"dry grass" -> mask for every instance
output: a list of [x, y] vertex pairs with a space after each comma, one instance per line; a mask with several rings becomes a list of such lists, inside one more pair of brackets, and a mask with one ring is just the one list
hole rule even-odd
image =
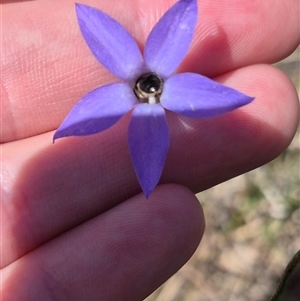
[[[198, 197], [204, 208], [207, 223], [206, 230], [201, 245], [187, 264], [177, 273], [147, 299], [147, 301], [267, 301], [274, 292], [284, 268], [300, 246], [300, 187], [299, 173], [300, 169], [300, 133], [299, 131], [287, 150], [275, 160], [262, 167], [219, 185], [198, 195]], [[276, 65], [288, 74], [299, 91], [300, 48], [295, 53], [285, 60]]]

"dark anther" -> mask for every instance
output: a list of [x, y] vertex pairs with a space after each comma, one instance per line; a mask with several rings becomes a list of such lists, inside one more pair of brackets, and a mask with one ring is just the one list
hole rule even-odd
[[141, 102], [146, 102], [151, 103], [155, 100], [155, 103], [159, 102], [159, 97], [161, 96], [162, 92], [163, 84], [163, 80], [155, 74], [153, 73], [148, 73], [143, 75], [136, 81], [136, 83], [134, 89], [134, 91], [137, 96]]
[[146, 93], [154, 93], [158, 91], [161, 87], [161, 81], [157, 76], [153, 74], [148, 74], [150, 75], [143, 75], [139, 80], [139, 85], [140, 89]]

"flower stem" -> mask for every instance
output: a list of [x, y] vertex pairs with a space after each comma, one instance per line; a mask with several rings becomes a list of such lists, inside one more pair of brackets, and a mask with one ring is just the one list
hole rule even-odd
[[274, 294], [271, 298], [270, 301], [279, 301], [279, 299], [283, 292], [286, 287], [288, 281], [292, 273], [300, 262], [300, 251], [299, 249], [295, 255], [294, 255], [292, 259], [288, 264], [282, 276], [278, 287]]

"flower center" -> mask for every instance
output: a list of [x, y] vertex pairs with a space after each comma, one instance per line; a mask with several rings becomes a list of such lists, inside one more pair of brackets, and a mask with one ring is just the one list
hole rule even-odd
[[140, 102], [145, 103], [145, 102], [151, 104], [159, 103], [163, 88], [163, 80], [158, 76], [154, 73], [146, 73], [137, 79], [137, 80], [134, 87], [134, 92], [135, 94], [138, 98]]

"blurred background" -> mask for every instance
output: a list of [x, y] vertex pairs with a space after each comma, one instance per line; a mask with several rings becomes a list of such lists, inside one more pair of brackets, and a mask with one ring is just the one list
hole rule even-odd
[[[300, 130], [297, 134], [287, 150], [273, 161], [255, 170], [214, 187], [197, 195], [199, 200], [203, 206], [206, 219], [206, 229], [201, 245], [187, 264], [144, 301], [268, 301], [275, 291], [285, 267], [300, 247]], [[293, 82], [300, 95], [300, 47], [290, 56], [275, 65], [288, 75]]]

